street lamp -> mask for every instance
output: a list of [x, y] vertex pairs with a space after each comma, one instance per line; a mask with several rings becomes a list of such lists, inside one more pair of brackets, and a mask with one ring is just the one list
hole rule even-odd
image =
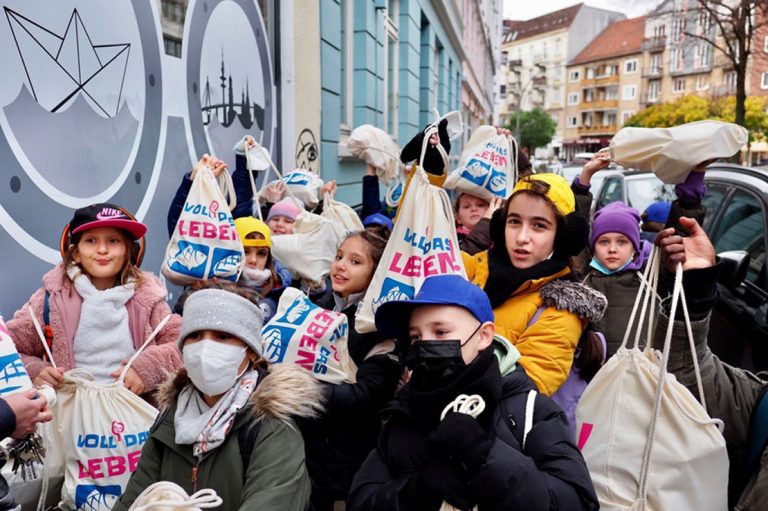
[[[512, 93], [517, 99], [516, 111], [515, 134], [515, 138], [519, 144], [520, 138], [520, 120], [522, 101], [531, 84], [535, 84], [531, 90], [543, 94], [546, 83], [546, 68], [545, 64], [539, 63], [534, 63], [537, 72], [532, 75], [523, 87]], [[522, 63], [520, 60], [510, 61], [510, 70], [517, 75], [517, 85], [519, 86], [521, 79], [521, 67]]]

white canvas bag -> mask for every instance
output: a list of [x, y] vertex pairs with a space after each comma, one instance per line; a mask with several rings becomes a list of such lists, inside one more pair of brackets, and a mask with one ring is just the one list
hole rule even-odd
[[[235, 227], [231, 211], [236, 205], [236, 198], [231, 176], [226, 170], [219, 175], [220, 185], [209, 166], [202, 166], [195, 177], [167, 249], [161, 271], [165, 278], [176, 285], [188, 285], [203, 279], [217, 278], [235, 281], [240, 277], [244, 263], [244, 248]], [[228, 203], [224, 195], [229, 197]]]
[[338, 223], [344, 230], [347, 233], [359, 231], [364, 229], [362, 222], [356, 212], [347, 204], [333, 199], [330, 194], [326, 193], [324, 197], [322, 217]]
[[[145, 342], [126, 364], [116, 382], [109, 384], [94, 383], [88, 371], [76, 368], [64, 373], [63, 382], [57, 391], [55, 404], [52, 408], [54, 416], [49, 428], [43, 430], [46, 450], [44, 478], [39, 502], [46, 500], [48, 478], [55, 479], [63, 468], [64, 483], [61, 489], [60, 508], [69, 509], [110, 510], [122, 494], [138, 463], [143, 445], [148, 440], [149, 430], [157, 416], [158, 410], [123, 386], [125, 377], [137, 357], [145, 350], [171, 318], [169, 313], [155, 328]], [[39, 337], [53, 367], [57, 368], [39, 324], [33, 314], [33, 321]]]
[[678, 184], [684, 182], [691, 170], [697, 165], [711, 159], [730, 157], [740, 150], [748, 141], [748, 132], [745, 128], [732, 123], [710, 120], [705, 120], [668, 128], [645, 128], [627, 127], [620, 130], [613, 138], [610, 144], [611, 156], [613, 161], [627, 168], [653, 171], [661, 181], [670, 184]]
[[295, 364], [311, 372], [317, 379], [329, 383], [354, 383], [357, 369], [348, 352], [348, 322], [345, 314], [326, 310], [312, 303], [306, 295], [294, 288], [287, 288], [281, 296], [275, 316], [262, 328], [263, 355], [270, 363], [288, 363]]
[[471, 194], [489, 201], [494, 198], [506, 199], [511, 195], [517, 180], [517, 155], [518, 147], [514, 138], [501, 134], [497, 134], [496, 128], [492, 126], [480, 126], [473, 132], [463, 153], [458, 167], [449, 175], [445, 183], [445, 189], [454, 189], [458, 192]]
[[[578, 445], [586, 461], [602, 510], [660, 511], [678, 510], [721, 511], [727, 509], [727, 491], [729, 462], [724, 439], [721, 433], [722, 422], [710, 418], [707, 413], [682, 286], [682, 269], [678, 266], [669, 317], [674, 319], [679, 301], [684, 309], [699, 389], [701, 403], [667, 371], [673, 323], [670, 319], [663, 352], [659, 353], [648, 347], [643, 351], [638, 348], [643, 330], [641, 326], [649, 307], [647, 339], [649, 345], [653, 331], [655, 289], [658, 278], [659, 258], [658, 249], [653, 250], [628, 325], [634, 325], [639, 302], [643, 303], [633, 348], [627, 348], [630, 327], [618, 351], [600, 370], [586, 389], [576, 409]], [[653, 285], [647, 284], [649, 274]]]
[[[430, 184], [424, 169], [414, 166], [396, 217], [393, 230], [379, 264], [356, 315], [355, 328], [359, 333], [375, 332], [375, 312], [381, 304], [395, 300], [412, 299], [426, 278], [433, 275], [452, 274], [466, 275], [458, 243], [452, 206], [444, 189]], [[421, 162], [427, 149], [423, 145]], [[428, 133], [424, 139], [426, 144], [429, 138]], [[443, 150], [442, 155], [447, 159]]]
[[340, 223], [303, 210], [294, 223], [294, 233], [272, 237], [272, 254], [279, 261], [292, 273], [294, 277], [303, 278], [315, 283], [321, 282], [330, 272], [330, 268], [338, 248], [346, 235], [346, 231]]
[[278, 180], [273, 181], [268, 184], [274, 184], [281, 180], [285, 185], [287, 194], [298, 200], [310, 210], [314, 209], [320, 203], [320, 191], [324, 184], [319, 175], [309, 170], [301, 169], [296, 169], [286, 173]]
[[347, 148], [354, 156], [364, 161], [375, 168], [378, 179], [387, 186], [400, 179], [402, 166], [400, 159], [400, 147], [392, 140], [391, 136], [382, 130], [370, 124], [364, 124], [354, 129], [350, 134], [347, 141]]

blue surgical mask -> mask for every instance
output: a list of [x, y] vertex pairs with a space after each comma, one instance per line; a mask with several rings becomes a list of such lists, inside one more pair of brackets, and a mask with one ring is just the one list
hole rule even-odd
[[634, 260], [631, 258], [619, 268], [614, 270], [611, 270], [607, 268], [594, 257], [593, 258], [590, 263], [590, 267], [591, 267], [599, 271], [605, 275], [611, 275], [622, 271]]

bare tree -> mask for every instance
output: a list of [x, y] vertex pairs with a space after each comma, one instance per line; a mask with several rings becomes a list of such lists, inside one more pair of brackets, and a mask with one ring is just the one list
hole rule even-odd
[[716, 28], [713, 34], [706, 31], [699, 34], [690, 32], [683, 32], [688, 36], [705, 41], [725, 55], [732, 65], [736, 75], [736, 107], [735, 120], [737, 124], [744, 126], [746, 109], [745, 107], [747, 71], [753, 43], [759, 30], [763, 27], [768, 25], [768, 0], [699, 0], [698, 5], [690, 10], [696, 11], [701, 15], [708, 17], [708, 21], [714, 24]]

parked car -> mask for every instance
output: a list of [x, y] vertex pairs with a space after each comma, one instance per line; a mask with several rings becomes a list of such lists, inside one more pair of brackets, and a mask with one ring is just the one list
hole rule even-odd
[[592, 214], [609, 203], [621, 200], [642, 213], [651, 203], [658, 201], [671, 201], [675, 198], [673, 185], [664, 184], [650, 171], [634, 171], [611, 170], [598, 173], [592, 178], [593, 201]]
[[[709, 338], [713, 351], [728, 363], [755, 370], [768, 370], [768, 275], [766, 271], [766, 259], [768, 219], [768, 171], [728, 164], [716, 164], [709, 167], [705, 175], [708, 192], [704, 200], [707, 211], [703, 225], [721, 258], [728, 267], [724, 269], [719, 287], [719, 299], [711, 321]], [[733, 251], [747, 251], [739, 255]]]

